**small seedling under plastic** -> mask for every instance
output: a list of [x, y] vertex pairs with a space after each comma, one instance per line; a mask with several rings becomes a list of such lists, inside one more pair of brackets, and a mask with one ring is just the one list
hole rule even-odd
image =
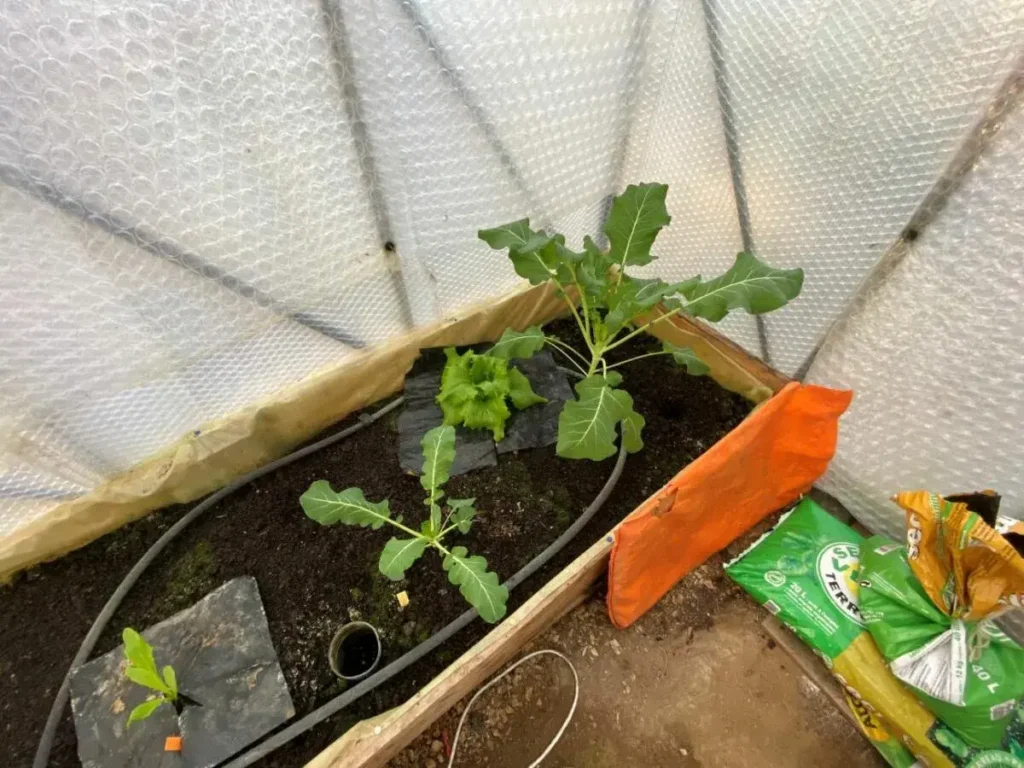
[[[692, 350], [664, 342], [661, 349], [609, 364], [607, 354], [678, 314], [717, 322], [737, 308], [756, 315], [781, 308], [800, 293], [804, 277], [802, 269], [774, 269], [745, 251], [738, 254], [731, 269], [707, 281], [698, 276], [676, 283], [627, 275], [627, 268], [647, 265], [656, 258], [650, 251], [659, 231], [670, 222], [665, 203], [668, 187], [663, 184], [632, 185], [614, 199], [604, 227], [610, 247], [605, 252], [588, 236], [583, 239], [583, 252], [567, 248], [564, 235], [531, 230], [528, 218], [479, 232], [479, 237], [495, 249], [506, 249], [516, 272], [535, 285], [550, 282], [567, 305], [578, 326], [587, 349], [580, 350], [535, 326], [519, 331], [509, 329], [487, 354], [506, 360], [528, 358], [546, 346], [560, 353], [583, 378], [576, 386], [577, 398], [566, 402], [560, 412], [556, 453], [565, 458], [602, 460], [614, 454], [617, 425], [627, 452], [638, 452], [643, 446], [641, 432], [646, 420], [633, 409], [633, 397], [620, 386], [624, 378], [617, 369], [635, 360], [660, 355], [669, 356], [690, 374], [702, 375], [710, 369]], [[665, 310], [639, 323], [633, 321], [660, 306]]]
[[448, 499], [444, 501], [443, 485], [449, 478], [455, 455], [455, 429], [450, 426], [439, 426], [427, 432], [421, 442], [424, 458], [420, 482], [427, 494], [424, 503], [431, 512], [418, 531], [405, 525], [402, 516], [393, 519], [388, 500], [369, 502], [360, 488], [351, 487], [337, 493], [326, 480], [316, 480], [300, 498], [301, 506], [308, 517], [324, 526], [342, 523], [379, 529], [387, 523], [406, 535], [402, 538], [392, 537], [384, 546], [379, 562], [379, 571], [394, 581], [402, 580], [407, 570], [429, 549], [435, 549], [442, 558], [442, 566], [452, 584], [459, 587], [461, 594], [480, 614], [486, 622], [495, 623], [505, 615], [508, 590], [500, 582], [497, 574], [487, 570], [487, 562], [482, 556], [470, 556], [465, 546], [448, 548], [441, 542], [452, 532], [469, 533], [476, 513], [473, 499]]

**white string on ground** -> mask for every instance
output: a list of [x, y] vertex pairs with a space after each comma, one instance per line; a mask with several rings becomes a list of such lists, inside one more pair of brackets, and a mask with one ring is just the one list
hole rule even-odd
[[473, 705], [482, 694], [522, 664], [532, 658], [543, 655], [553, 655], [564, 661], [572, 673], [574, 680], [574, 694], [572, 704], [561, 726], [540, 756], [530, 763], [528, 768], [536, 768], [549, 755], [564, 733], [571, 721], [578, 703], [580, 689], [578, 675], [575, 668], [569, 659], [563, 654], [557, 651], [549, 649], [544, 649], [526, 655], [491, 680], [474, 694], [468, 703], [459, 721], [453, 741], [447, 768], [452, 768], [456, 753], [460, 734], [466, 719]]

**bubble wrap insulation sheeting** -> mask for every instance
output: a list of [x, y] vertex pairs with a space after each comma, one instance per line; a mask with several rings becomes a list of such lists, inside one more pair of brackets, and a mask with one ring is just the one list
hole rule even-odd
[[864, 524], [875, 531], [902, 538], [903, 516], [887, 498], [901, 490], [924, 489], [949, 492], [994, 488], [1004, 495], [1001, 513], [1024, 519], [1024, 454], [1020, 431], [1024, 409], [1024, 258], [1024, 219], [1020, 216], [1024, 189], [1024, 112], [1018, 111], [996, 136], [990, 148], [887, 281], [857, 303], [854, 315], [831, 335], [809, 371], [809, 381], [854, 389], [856, 395], [842, 425], [837, 454], [821, 486], [839, 498]]
[[796, 373], [880, 255], [892, 244], [1007, 74], [1024, 40], [1024, 3], [1020, 0], [937, 0], [933, 2], [892, 2], [888, 0], [708, 0], [732, 118], [729, 125], [738, 150], [753, 247], [772, 266], [806, 268], [804, 294], [790, 306], [765, 318], [772, 364], [784, 372]]
[[[669, 184], [668, 208], [672, 218], [671, 226], [660, 233], [654, 251], [659, 259], [647, 267], [635, 270], [638, 275], [659, 276], [668, 280], [683, 280], [700, 273], [708, 277], [725, 271], [743, 246], [722, 119], [704, 15], [700, 2], [686, 1], [655, 5], [648, 42], [646, 61], [640, 79], [644, 86], [638, 98], [626, 151], [624, 184], [656, 180]], [[730, 313], [717, 327], [757, 356], [761, 354], [754, 318], [746, 313]]]
[[[347, 0], [341, 5], [340, 24], [352, 48], [355, 83], [373, 148], [377, 174], [403, 264], [416, 322], [424, 321], [436, 313], [508, 290], [519, 282], [507, 259], [476, 239], [476, 230], [528, 215], [534, 227], [554, 227], [579, 248], [583, 236], [599, 229], [606, 197], [614, 191], [633, 100], [635, 79], [649, 11], [629, 0], [606, 0], [600, 3], [552, 4], [545, 1], [463, 0], [440, 3], [363, 0]], [[420, 286], [431, 287], [436, 305], [417, 293]]]
[[[599, 229], [610, 195], [630, 182], [667, 180], [673, 225], [659, 240], [654, 272], [673, 278], [719, 273], [742, 245], [726, 137], [734, 144], [755, 249], [772, 264], [807, 266], [807, 288], [798, 303], [767, 320], [773, 361], [789, 372], [797, 368], [873, 262], [890, 245], [1004, 75], [1021, 34], [1021, 0], [911, 4], [728, 0], [695, 0], [508, 1], [291, 0], [275, 3], [154, 2], [138, 8], [77, 0], [49, 0], [45, 5], [5, 3], [0, 34], [0, 303], [0, 535], [131, 466], [204, 422], [231, 413], [353, 352], [519, 284], [507, 260], [475, 239], [475, 230], [529, 214], [535, 226], [557, 227], [574, 244]], [[721, 328], [756, 354], [760, 350], [752, 318], [728, 317]]]
[[[536, 225], [561, 229], [574, 244], [599, 229], [610, 195], [627, 182], [659, 178], [659, 154], [672, 161], [673, 212], [682, 227], [667, 241], [660, 266], [671, 274], [698, 271], [701, 253], [729, 253], [737, 238], [705, 34], [694, 2], [450, 2], [285, 0], [281, 3], [158, 2], [131, 9], [114, 3], [53, 0], [45, 4], [4, 4], [0, 44], [0, 298], [4, 321], [0, 326], [0, 536], [61, 501], [85, 492], [206, 422], [258, 401], [349, 353], [519, 284], [507, 260], [476, 241], [475, 230], [529, 214]], [[714, 216], [694, 213], [704, 181], [713, 186]], [[645, 135], [630, 140], [636, 113]], [[638, 159], [625, 169], [627, 145]], [[658, 149], [645, 151], [648, 131]]]
[[255, 402], [351, 352], [351, 346], [382, 340], [405, 328], [401, 302], [378, 238], [368, 197], [360, 183], [360, 151], [347, 120], [323, 18], [313, 3], [258, 4], [245, 10], [214, 3], [156, 3], [141, 9], [68, 1], [43, 4], [4, 4], [0, 48], [0, 215], [4, 235], [0, 260], [0, 360], [0, 535], [65, 499], [82, 493], [204, 423]]

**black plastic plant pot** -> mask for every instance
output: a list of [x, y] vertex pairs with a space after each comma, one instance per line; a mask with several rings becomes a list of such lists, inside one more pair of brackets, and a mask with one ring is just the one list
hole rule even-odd
[[338, 677], [351, 682], [362, 680], [376, 669], [382, 657], [382, 647], [378, 632], [372, 625], [361, 621], [354, 621], [341, 626], [332, 639], [329, 649], [329, 660], [332, 670]]

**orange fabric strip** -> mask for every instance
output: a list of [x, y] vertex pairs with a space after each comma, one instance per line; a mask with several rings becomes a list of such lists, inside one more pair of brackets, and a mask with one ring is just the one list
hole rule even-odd
[[839, 418], [850, 404], [854, 393], [791, 382], [713, 447], [674, 477], [668, 484], [635, 511], [617, 528], [609, 566], [608, 610], [614, 626], [626, 628], [655, 604], [677, 581], [767, 516], [805, 493], [826, 468], [835, 451]]

